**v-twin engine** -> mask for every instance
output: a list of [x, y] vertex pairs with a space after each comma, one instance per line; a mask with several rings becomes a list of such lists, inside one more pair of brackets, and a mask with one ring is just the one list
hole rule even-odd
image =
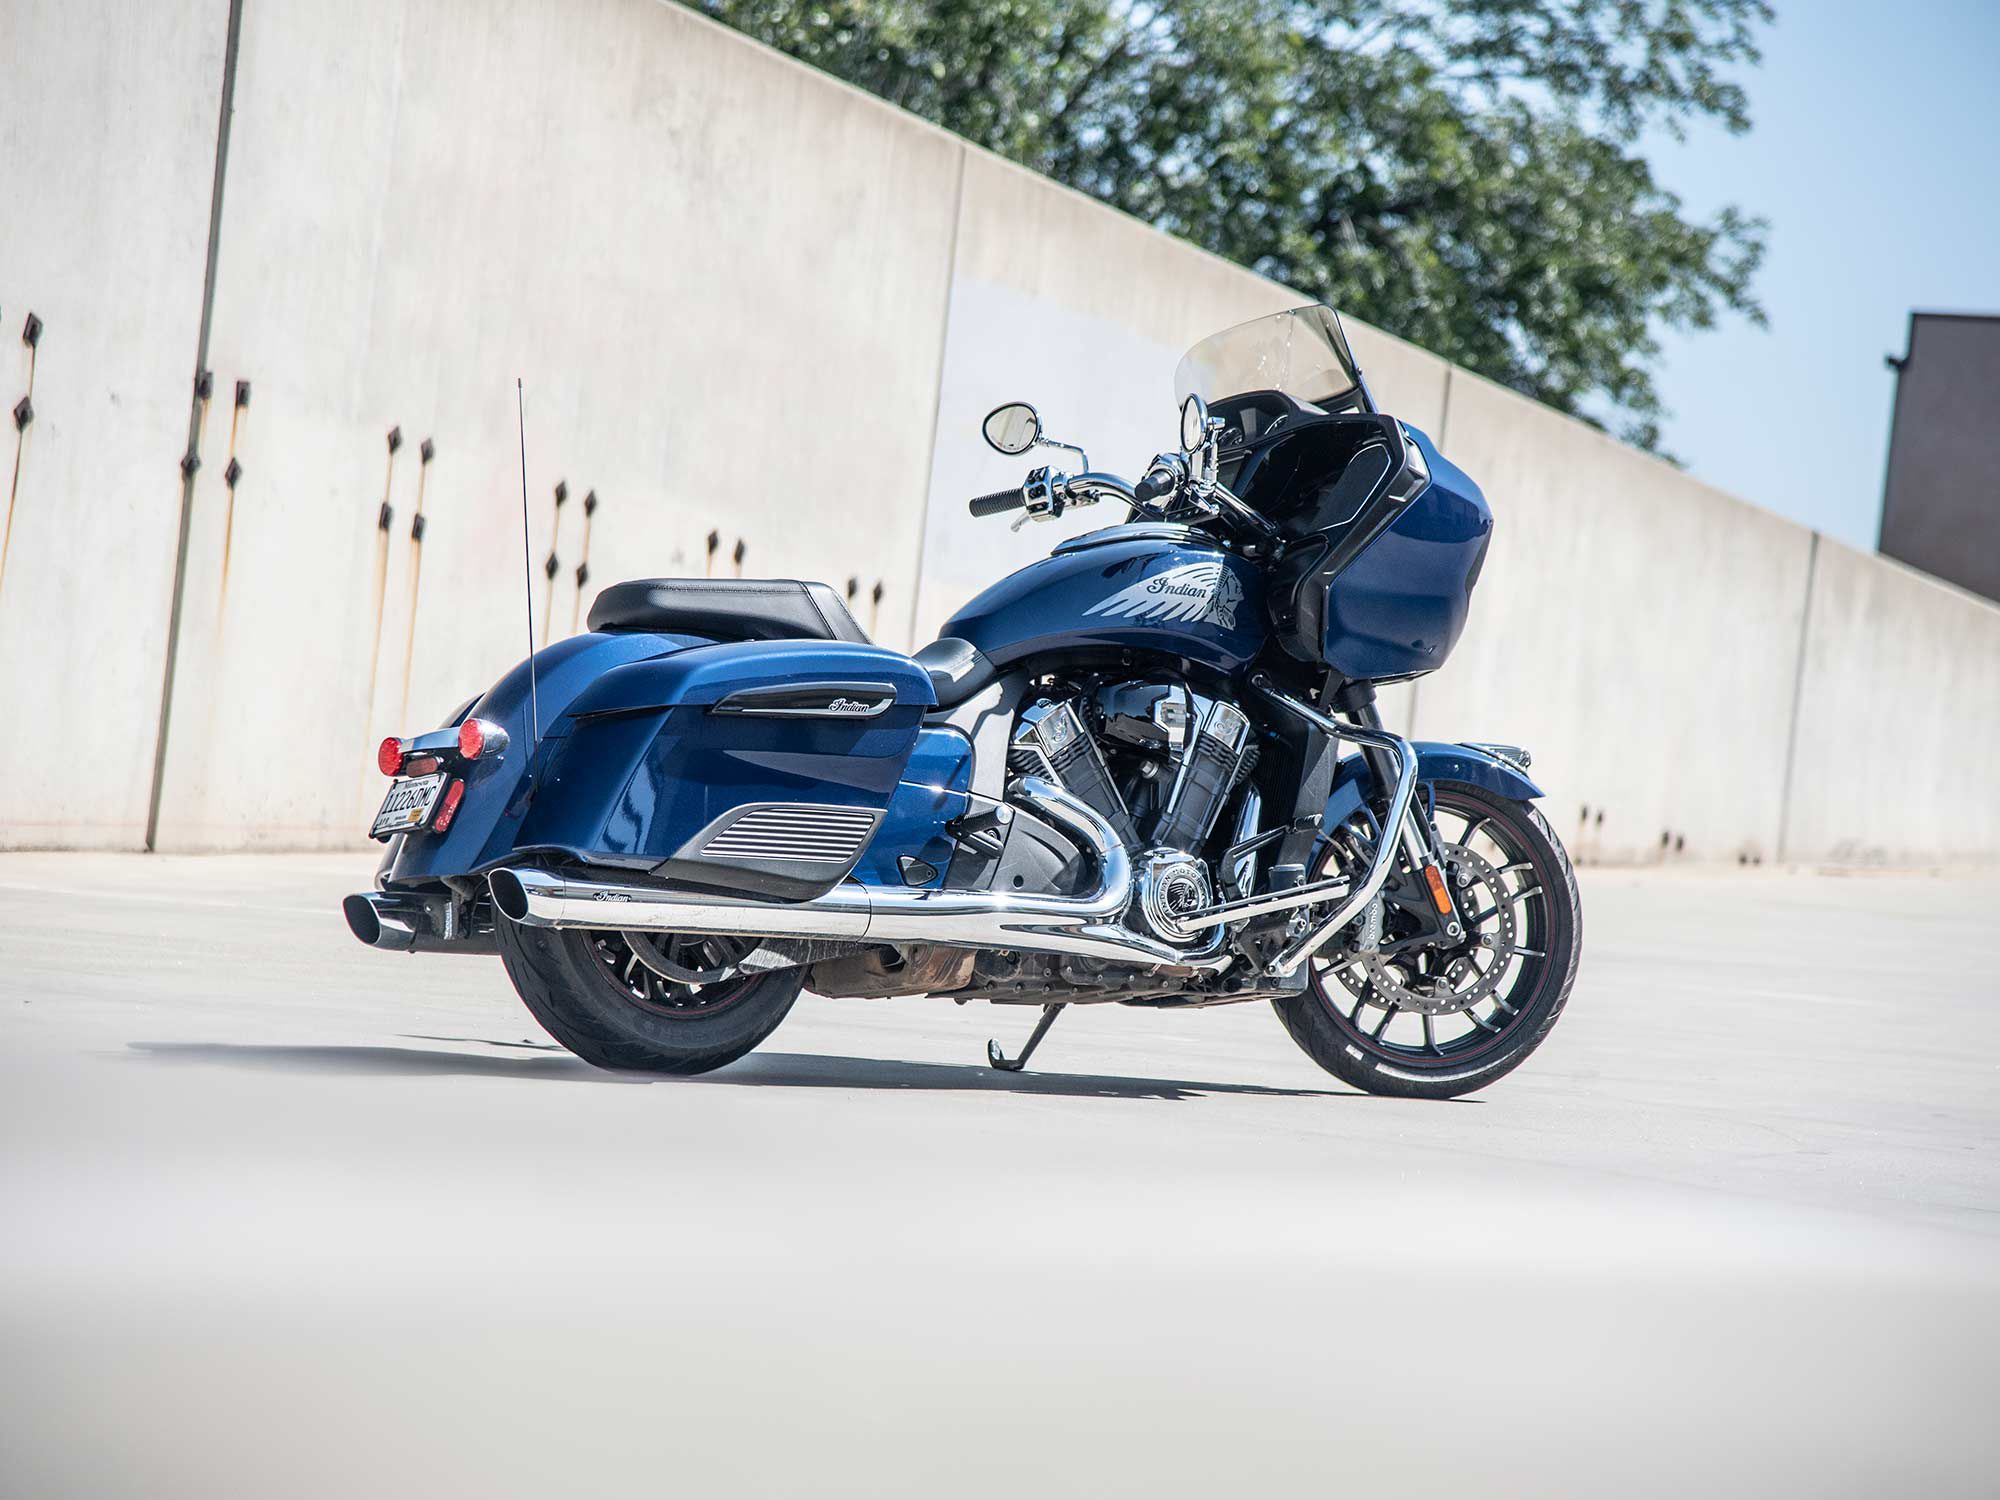
[[1215, 887], [1203, 851], [1229, 794], [1249, 771], [1255, 757], [1247, 714], [1227, 700], [1201, 698], [1179, 682], [1116, 682], [1078, 698], [1039, 701], [1022, 712], [1012, 747], [1010, 771], [1052, 780], [1099, 812], [1136, 856], [1140, 913], [1154, 932], [1177, 943], [1198, 937], [1181, 922], [1212, 905]]

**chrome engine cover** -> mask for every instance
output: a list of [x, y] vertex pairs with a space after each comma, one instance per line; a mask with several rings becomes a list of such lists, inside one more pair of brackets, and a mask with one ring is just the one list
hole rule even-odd
[[1179, 849], [1157, 848], [1140, 857], [1138, 864], [1138, 907], [1147, 925], [1158, 935], [1174, 943], [1191, 943], [1204, 936], [1204, 932], [1184, 927], [1185, 920], [1208, 909], [1214, 900], [1208, 870], [1201, 860]]

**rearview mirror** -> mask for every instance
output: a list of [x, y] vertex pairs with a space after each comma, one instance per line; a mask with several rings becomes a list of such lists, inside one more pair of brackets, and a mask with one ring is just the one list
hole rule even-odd
[[989, 445], [1002, 454], [1017, 455], [1026, 451], [1042, 440], [1042, 428], [1038, 414], [1033, 407], [1025, 403], [1010, 403], [999, 407], [987, 415], [982, 424], [982, 433]]
[[1191, 455], [1204, 444], [1207, 434], [1208, 412], [1205, 402], [1199, 394], [1190, 394], [1186, 399], [1181, 410], [1180, 429], [1180, 444], [1183, 451]]

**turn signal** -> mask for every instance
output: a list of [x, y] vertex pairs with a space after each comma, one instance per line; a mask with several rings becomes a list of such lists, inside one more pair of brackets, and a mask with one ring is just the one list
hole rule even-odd
[[383, 775], [393, 778], [401, 773], [406, 757], [406, 748], [403, 741], [393, 736], [383, 739], [378, 750], [377, 764]]
[[1439, 869], [1433, 865], [1427, 865], [1423, 872], [1435, 907], [1441, 915], [1449, 915], [1451, 911], [1451, 902], [1444, 878]]
[[447, 788], [431, 826], [433, 832], [443, 833], [448, 830], [464, 795], [465, 787], [463, 780], [454, 779]]

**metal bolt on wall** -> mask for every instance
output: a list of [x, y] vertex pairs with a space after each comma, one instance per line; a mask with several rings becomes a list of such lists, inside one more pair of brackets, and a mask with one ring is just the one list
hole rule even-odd
[[27, 391], [11, 409], [15, 436], [15, 447], [4, 524], [0, 526], [0, 583], [4, 583], [6, 563], [9, 551], [28, 431], [35, 418], [33, 395], [39, 343], [43, 330], [42, 321], [32, 311], [27, 315], [21, 338], [28, 351]]

